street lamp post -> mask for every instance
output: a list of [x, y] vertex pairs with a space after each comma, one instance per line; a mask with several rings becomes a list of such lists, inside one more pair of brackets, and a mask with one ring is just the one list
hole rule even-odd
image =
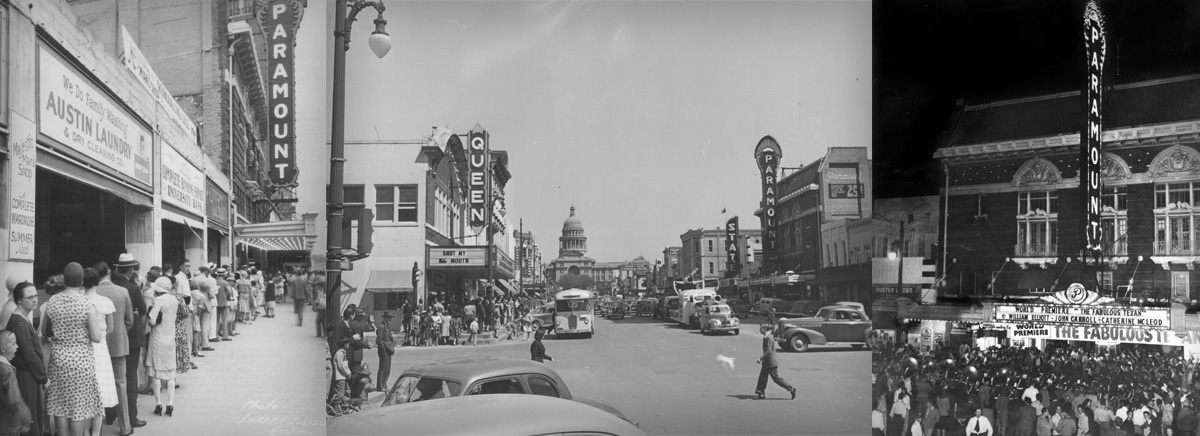
[[[342, 241], [342, 232], [344, 205], [344, 161], [345, 79], [345, 53], [349, 50], [350, 30], [358, 12], [367, 7], [374, 7], [379, 15], [374, 21], [376, 28], [368, 41], [372, 50], [380, 59], [390, 50], [391, 42], [385, 30], [386, 20], [382, 17], [385, 7], [381, 1], [351, 0], [337, 0], [335, 8], [333, 104], [330, 161], [330, 187], [327, 200], [327, 232], [328, 244], [326, 269], [327, 273], [326, 317], [329, 324], [336, 324], [340, 318], [340, 276], [346, 241]], [[327, 334], [331, 358], [336, 352], [338, 338], [335, 329], [328, 329]], [[332, 380], [327, 398], [332, 399], [333, 389]]]

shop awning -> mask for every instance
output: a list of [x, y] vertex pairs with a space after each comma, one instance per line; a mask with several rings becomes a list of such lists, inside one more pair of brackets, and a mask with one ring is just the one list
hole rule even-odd
[[494, 280], [499, 289], [511, 296], [515, 296], [519, 294], [519, 288], [513, 281], [504, 279], [500, 279], [498, 280]]
[[412, 270], [372, 270], [365, 288], [367, 292], [384, 293], [413, 292], [414, 288], [412, 281]]
[[235, 224], [234, 229], [235, 243], [241, 243], [267, 251], [311, 251], [317, 240], [317, 235], [315, 223], [315, 214], [305, 216], [303, 220], [287, 221], [245, 224]]

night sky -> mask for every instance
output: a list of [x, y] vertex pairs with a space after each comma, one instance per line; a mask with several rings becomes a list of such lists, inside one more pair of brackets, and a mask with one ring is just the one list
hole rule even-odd
[[[960, 0], [956, 1], [875, 1], [873, 13], [873, 145], [875, 197], [886, 198], [937, 194], [943, 182], [940, 163], [932, 158], [943, 132], [950, 128], [957, 99], [972, 104], [1080, 90], [1084, 83], [1082, 23], [1084, 1], [1006, 0]], [[1105, 66], [1105, 86], [1200, 72], [1200, 1], [1105, 0], [1099, 3], [1105, 18], [1108, 54]]]

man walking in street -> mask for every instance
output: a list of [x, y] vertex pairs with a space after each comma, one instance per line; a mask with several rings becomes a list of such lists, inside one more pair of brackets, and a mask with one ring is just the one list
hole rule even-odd
[[118, 406], [106, 410], [106, 421], [111, 424], [116, 418], [120, 420], [121, 435], [132, 434], [128, 412], [130, 401], [136, 401], [136, 394], [130, 399], [127, 381], [127, 358], [129, 354], [129, 336], [135, 321], [134, 309], [127, 289], [113, 283], [110, 270], [107, 263], [99, 262], [93, 267], [100, 277], [100, 281], [96, 288], [96, 293], [113, 301], [116, 311], [112, 314], [115, 325], [106, 336], [106, 340], [118, 396]]
[[764, 399], [768, 376], [778, 385], [791, 393], [791, 399], [795, 399], [797, 393], [797, 389], [788, 384], [783, 378], [778, 375], [778, 363], [776, 358], [775, 349], [777, 345], [773, 336], [774, 324], [764, 324], [760, 327], [760, 331], [763, 335], [763, 350], [764, 354], [756, 362], [762, 364], [755, 392], [758, 399]]
[[148, 312], [146, 304], [140, 287], [132, 282], [138, 263], [129, 253], [122, 253], [114, 265], [117, 269], [116, 275], [112, 277], [112, 283], [123, 288], [126, 292], [132, 308], [133, 322], [127, 333], [127, 353], [124, 365], [126, 388], [125, 393], [126, 397], [125, 410], [131, 428], [139, 428], [146, 425], [146, 421], [139, 420], [137, 404], [139, 387], [139, 368], [141, 368], [141, 357], [146, 345], [145, 316]]
[[395, 341], [389, 326], [394, 316], [386, 310], [382, 315], [382, 321], [376, 330], [377, 334], [376, 343], [378, 347], [378, 354], [379, 358], [378, 362], [379, 368], [376, 382], [378, 391], [386, 391], [391, 367], [391, 358], [395, 351]]

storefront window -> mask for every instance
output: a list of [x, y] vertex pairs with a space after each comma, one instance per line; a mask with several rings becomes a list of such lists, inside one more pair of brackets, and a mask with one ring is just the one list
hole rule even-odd
[[1017, 242], [1014, 251], [1016, 256], [1056, 256], [1057, 226], [1057, 193], [1050, 191], [1039, 192], [1023, 192], [1018, 195]]
[[1155, 255], [1191, 255], [1200, 250], [1194, 238], [1195, 232], [1200, 230], [1200, 220], [1192, 206], [1200, 197], [1200, 183], [1188, 182], [1155, 185]]

